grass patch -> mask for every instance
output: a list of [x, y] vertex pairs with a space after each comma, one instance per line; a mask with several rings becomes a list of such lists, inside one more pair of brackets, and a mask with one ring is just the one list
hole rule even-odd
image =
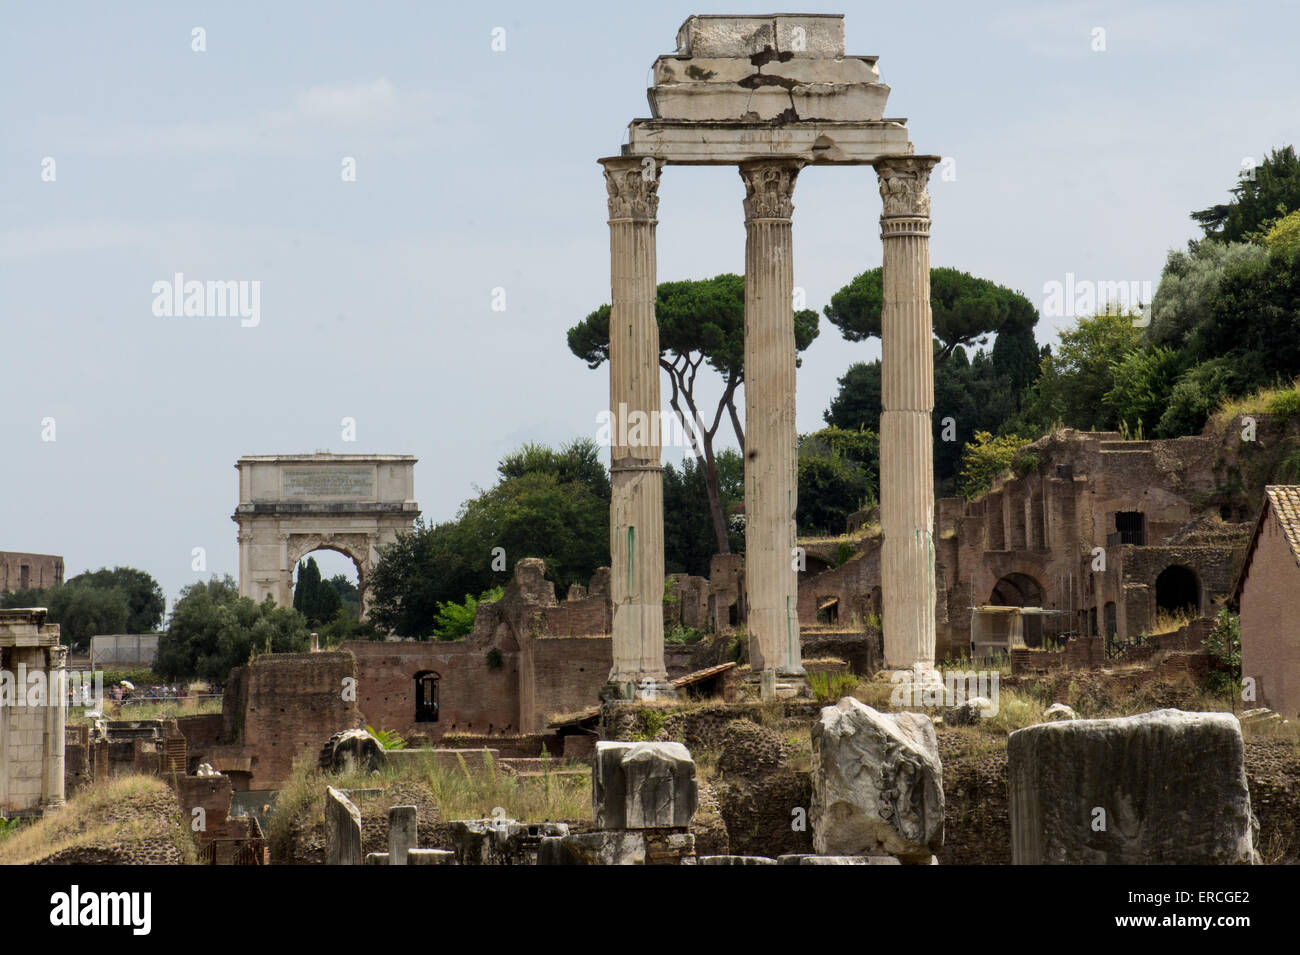
[[1288, 385], [1284, 385], [1262, 388], [1247, 396], [1224, 398], [1209, 419], [1215, 430], [1224, 430], [1233, 419], [1240, 415], [1271, 415], [1288, 419], [1300, 413], [1300, 378]]
[[156, 777], [133, 775], [114, 778], [81, 792], [55, 813], [25, 825], [0, 842], [0, 865], [21, 865], [34, 863], [66, 849], [95, 846], [127, 851], [144, 844], [171, 844], [177, 848], [184, 863], [192, 864], [196, 857], [196, 848], [187, 828], [183, 826], [175, 796], [166, 783]]
[[503, 811], [506, 817], [530, 822], [587, 821], [592, 816], [590, 772], [575, 773], [571, 770], [585, 766], [543, 756], [543, 771], [537, 775], [517, 776], [502, 771], [489, 756], [483, 766], [471, 765], [462, 755], [440, 759], [427, 750], [422, 757], [389, 764], [382, 772], [370, 774], [360, 771], [348, 773], [323, 772], [309, 756], [295, 762], [292, 774], [276, 799], [268, 821], [268, 837], [274, 856], [287, 858], [297, 833], [324, 823], [325, 790], [328, 785], [340, 789], [387, 789], [400, 782], [425, 784], [437, 804], [440, 821], [488, 818]]
[[[110, 719], [137, 720], [170, 719], [187, 716], [218, 714], [222, 713], [222, 700], [212, 698], [198, 699], [190, 697], [183, 700], [152, 701], [120, 705], [106, 699], [104, 703], [105, 713]], [[69, 717], [72, 721], [84, 716], [89, 708], [83, 707], [71, 707]]]
[[809, 686], [815, 699], [821, 703], [833, 703], [851, 694], [857, 688], [859, 681], [858, 677], [851, 673], [827, 671], [808, 671], [807, 676]]
[[1150, 627], [1145, 631], [1144, 635], [1148, 636], [1174, 633], [1195, 620], [1200, 615], [1190, 610], [1183, 610], [1171, 611], [1162, 608], [1158, 610]]

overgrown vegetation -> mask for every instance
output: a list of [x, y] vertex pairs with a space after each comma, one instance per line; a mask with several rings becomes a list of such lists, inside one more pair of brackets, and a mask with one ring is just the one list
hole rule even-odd
[[164, 849], [174, 846], [181, 861], [189, 865], [196, 859], [196, 847], [187, 825], [183, 825], [173, 790], [162, 780], [154, 776], [130, 775], [115, 777], [77, 793], [62, 808], [47, 816], [24, 825], [0, 841], [0, 865], [19, 865], [35, 863], [65, 850], [101, 848], [136, 859], [141, 849]]
[[1216, 624], [1202, 644], [1216, 666], [1209, 675], [1208, 686], [1212, 692], [1233, 697], [1241, 683], [1241, 631], [1239, 618], [1224, 606], [1216, 617]]
[[860, 682], [857, 676], [847, 671], [809, 671], [807, 675], [809, 687], [815, 699], [821, 703], [832, 703], [852, 694]]
[[398, 783], [415, 783], [428, 787], [442, 820], [489, 818], [496, 814], [527, 821], [587, 821], [591, 812], [590, 772], [573, 772], [574, 766], [561, 760], [544, 760], [544, 770], [537, 775], [517, 776], [506, 773], [485, 753], [483, 767], [472, 766], [460, 753], [447, 762], [436, 758], [431, 751], [422, 751], [419, 757], [390, 762], [382, 772], [325, 773], [312, 757], [305, 756], [296, 761], [290, 778], [278, 795], [267, 823], [273, 858], [289, 858], [293, 842], [303, 831], [324, 825], [324, 793], [327, 785], [342, 789], [387, 789]]

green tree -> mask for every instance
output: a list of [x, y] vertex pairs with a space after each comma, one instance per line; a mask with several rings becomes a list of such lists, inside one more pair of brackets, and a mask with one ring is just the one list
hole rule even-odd
[[44, 602], [49, 611], [48, 621], [60, 624], [62, 641], [78, 653], [87, 650], [92, 636], [124, 633], [130, 618], [127, 595], [119, 589], [69, 582], [61, 586], [50, 588], [45, 593]]
[[[687, 573], [708, 577], [712, 557], [718, 551], [712, 525], [704, 476], [695, 459], [687, 457], [678, 466], [668, 462], [663, 473], [665, 568], [667, 573]], [[726, 448], [716, 455], [720, 500], [727, 523], [730, 552], [744, 552], [744, 537], [734, 518], [743, 508], [744, 490], [743, 459], [737, 450]]]
[[1151, 304], [1150, 323], [1143, 336], [1148, 342], [1190, 352], [1193, 357], [1204, 352], [1203, 340], [1212, 322], [1210, 303], [1226, 272], [1246, 262], [1262, 262], [1268, 258], [1268, 251], [1259, 245], [1242, 242], [1199, 242], [1186, 252], [1170, 251]]
[[[1004, 431], [1020, 412], [1020, 399], [1026, 379], [1022, 367], [1023, 341], [999, 351], [998, 345], [1005, 335], [1019, 335], [1018, 331], [1004, 327], [991, 354], [981, 349], [969, 360], [963, 347], [956, 347], [946, 361], [936, 363], [934, 371], [935, 406], [932, 420], [935, 460], [935, 478], [942, 488], [952, 488], [956, 478], [962, 449], [962, 440], [981, 430], [997, 433]], [[823, 417], [831, 425], [850, 430], [877, 429], [881, 409], [880, 362], [854, 364], [839, 380], [841, 388]], [[1038, 350], [1030, 344], [1034, 357], [1032, 364], [1036, 367]]]
[[[689, 441], [704, 479], [717, 552], [726, 553], [731, 545], [718, 485], [715, 438], [726, 413], [741, 451], [745, 445], [744, 430], [734, 398], [744, 378], [744, 278], [729, 273], [702, 280], [689, 280], [661, 283], [657, 288], [656, 315], [660, 340], [659, 364], [668, 374], [670, 387], [669, 404]], [[595, 370], [608, 359], [610, 306], [603, 305], [566, 333], [570, 350]], [[809, 309], [793, 313], [796, 354], [807, 348], [820, 332], [817, 313]], [[711, 411], [697, 393], [698, 375], [703, 366], [711, 367], [723, 380], [723, 391]]]
[[328, 583], [338, 595], [343, 608], [350, 610], [353, 616], [358, 616], [360, 608], [360, 594], [356, 584], [352, 583], [350, 579], [344, 574], [337, 574], [329, 579]]
[[245, 664], [260, 653], [304, 652], [308, 647], [307, 622], [301, 613], [292, 608], [277, 607], [272, 597], [260, 604], [239, 595], [235, 581], [229, 575], [186, 586], [174, 606], [168, 628], [161, 636], [153, 669], [166, 680], [197, 678], [216, 683], [225, 683], [233, 667]]
[[[464, 503], [456, 519], [432, 526], [419, 522], [414, 530], [383, 549], [371, 577], [371, 619], [381, 629], [425, 640], [436, 633], [440, 608], [449, 601], [462, 602], [466, 594], [480, 594], [503, 582], [521, 557], [540, 557], [546, 561], [548, 576], [562, 593], [573, 583], [586, 584], [597, 568], [608, 565], [609, 479], [599, 479], [582, 461], [593, 461], [597, 452], [593, 443], [581, 440], [553, 455], [526, 449], [505, 457], [499, 470], [503, 477], [496, 485]], [[503, 562], [496, 564], [498, 548], [505, 553]]]
[[1247, 240], [1267, 230], [1277, 219], [1300, 208], [1300, 161], [1291, 145], [1273, 151], [1261, 164], [1242, 174], [1236, 185], [1229, 190], [1233, 197], [1229, 202], [1191, 213], [1191, 218], [1200, 225], [1207, 239], [1228, 242]]
[[1085, 430], [1109, 430], [1117, 424], [1116, 412], [1102, 399], [1114, 386], [1114, 369], [1138, 344], [1139, 329], [1133, 325], [1134, 315], [1102, 312], [1094, 316], [1079, 319], [1074, 327], [1061, 330], [1056, 351], [1042, 360], [1041, 372], [1026, 401], [1025, 417], [1044, 430], [1059, 420], [1067, 426]]
[[1112, 366], [1112, 388], [1103, 396], [1103, 401], [1120, 424], [1126, 426], [1134, 433], [1140, 432], [1149, 437], [1155, 435], [1162, 416], [1167, 409], [1174, 384], [1181, 370], [1182, 358], [1171, 348], [1155, 346], [1149, 348], [1135, 348]]
[[479, 603], [489, 603], [501, 599], [504, 591], [503, 587], [498, 586], [477, 596], [468, 595], [461, 601], [448, 601], [440, 604], [435, 619], [433, 635], [439, 640], [446, 641], [459, 639], [469, 635], [472, 631]]
[[1227, 269], [1218, 287], [1210, 297], [1210, 321], [1203, 337], [1203, 351], [1197, 357], [1229, 356], [1242, 378], [1250, 377], [1249, 389], [1273, 383], [1277, 378], [1288, 382], [1300, 374], [1300, 251], [1283, 251], [1272, 252], [1264, 261], [1242, 261]]
[[1292, 253], [1300, 251], [1300, 208], [1276, 221], [1263, 238], [1263, 243], [1272, 253]]
[[152, 633], [158, 628], [166, 608], [165, 598], [161, 587], [151, 575], [144, 571], [130, 567], [118, 566], [110, 570], [106, 568], [82, 573], [70, 579], [67, 584], [92, 587], [104, 590], [118, 590], [124, 594], [127, 602], [127, 618], [124, 632], [130, 634]]
[[[1032, 329], [1037, 319], [1036, 309], [1023, 295], [992, 282], [952, 268], [931, 268], [931, 305], [935, 337], [942, 343], [935, 360], [942, 363], [960, 346], [985, 343], [989, 334], [997, 332], [1009, 323], [1015, 330]], [[881, 335], [881, 311], [883, 304], [883, 276], [881, 268], [875, 268], [859, 275], [833, 295], [823, 312], [848, 341], [860, 341]]]
[[317, 596], [317, 592], [322, 580], [318, 566], [313, 557], [309, 557], [304, 561], [299, 561], [293, 593], [293, 607], [305, 616], [310, 623], [314, 612]]
[[825, 423], [845, 430], [878, 429], [882, 410], [881, 389], [881, 360], [869, 362], [859, 362], [852, 365], [837, 381], [839, 389], [823, 416]]
[[879, 442], [875, 431], [841, 429], [832, 426], [801, 437], [799, 441], [797, 526], [800, 534], [817, 536], [839, 534], [845, 532], [848, 515], [876, 501], [876, 485], [879, 463]]
[[959, 488], [962, 495], [968, 499], [973, 499], [989, 491], [997, 479], [1012, 468], [1018, 454], [1031, 441], [1013, 434], [995, 437], [988, 432], [981, 431], [974, 436], [974, 440], [965, 445], [961, 466]]
[[560, 485], [575, 484], [584, 486], [597, 496], [608, 499], [610, 495], [610, 477], [601, 459], [601, 447], [591, 438], [578, 438], [557, 450], [541, 445], [527, 443], [519, 450], [506, 455], [499, 464], [497, 471], [502, 479], [520, 478], [529, 474], [540, 473], [552, 475]]

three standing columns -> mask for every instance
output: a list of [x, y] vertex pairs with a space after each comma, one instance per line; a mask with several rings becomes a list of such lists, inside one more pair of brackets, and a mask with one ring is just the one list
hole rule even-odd
[[939, 156], [886, 157], [875, 162], [883, 204], [881, 231], [883, 250], [882, 359], [882, 412], [880, 426], [880, 508], [882, 531], [881, 570], [883, 609], [884, 664], [887, 668], [917, 670], [933, 666], [935, 649], [935, 575], [932, 412], [934, 403], [932, 326], [930, 287], [928, 178]]
[[797, 435], [795, 417], [796, 354], [793, 311], [792, 192], [803, 161], [783, 159], [742, 161], [739, 168], [747, 193], [744, 201], [746, 236], [744, 342], [745, 409], [745, 564], [750, 665], [755, 674], [774, 670], [776, 675], [802, 675], [797, 592], [796, 512], [797, 502]]
[[602, 159], [608, 195], [611, 261], [611, 307], [609, 337], [612, 496], [610, 530], [613, 664], [604, 696], [625, 699], [673, 694], [664, 663], [663, 624], [664, 560], [660, 412], [659, 338], [655, 309], [657, 295], [656, 260], [657, 191], [662, 161], [639, 157]]
[[[606, 695], [618, 698], [671, 693], [664, 664], [662, 606], [664, 570], [656, 256], [657, 190], [662, 161], [643, 156], [602, 159], [609, 198], [612, 303], [609, 330], [611, 441], [611, 577], [613, 662]], [[883, 203], [882, 414], [880, 421], [883, 621], [885, 665], [896, 670], [933, 666], [935, 645], [935, 578], [932, 414], [934, 397], [930, 290], [928, 177], [939, 157], [900, 156], [875, 161]], [[745, 338], [746, 446], [745, 450], [746, 570], [750, 664], [755, 673], [802, 674], [797, 592], [797, 433], [795, 421], [795, 346], [793, 316], [792, 194], [802, 160], [765, 159], [741, 162], [738, 168], [746, 189]]]

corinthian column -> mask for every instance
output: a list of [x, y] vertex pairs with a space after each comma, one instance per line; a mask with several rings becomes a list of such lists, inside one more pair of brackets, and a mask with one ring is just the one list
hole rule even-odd
[[746, 233], [744, 353], [746, 424], [745, 452], [746, 578], [750, 664], [755, 673], [802, 674], [795, 560], [797, 488], [797, 435], [795, 423], [796, 354], [793, 311], [792, 192], [802, 161], [793, 160], [753, 160], [740, 163], [740, 174], [747, 190], [744, 202]]
[[57, 645], [45, 649], [48, 695], [44, 731], [44, 773], [42, 781], [41, 807], [48, 810], [62, 806], [65, 801], [65, 708], [68, 704], [67, 691], [67, 647]]
[[935, 649], [935, 575], [932, 411], [934, 399], [930, 286], [928, 177], [939, 156], [883, 157], [875, 163], [882, 198], [881, 235], [883, 248], [882, 363], [882, 411], [880, 427], [880, 505], [882, 532], [881, 567], [885, 666], [896, 669], [926, 669], [933, 666]]
[[660, 461], [659, 338], [655, 311], [657, 195], [660, 160], [621, 157], [602, 160], [608, 192], [612, 290], [609, 338], [612, 497], [610, 531], [613, 664], [604, 696], [616, 698], [672, 694], [664, 663], [662, 606], [664, 582], [662, 471]]

